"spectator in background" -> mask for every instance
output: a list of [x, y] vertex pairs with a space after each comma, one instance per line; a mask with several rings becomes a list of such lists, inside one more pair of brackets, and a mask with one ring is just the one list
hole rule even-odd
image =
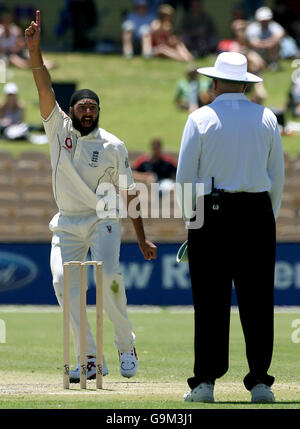
[[282, 26], [273, 20], [273, 14], [270, 8], [266, 7], [260, 7], [255, 14], [255, 21], [248, 26], [246, 30], [246, 37], [248, 46], [259, 54], [267, 64], [270, 70], [278, 70], [278, 65], [280, 49], [280, 42], [285, 35], [285, 31]]
[[262, 0], [244, 0], [240, 2], [235, 4], [232, 11], [232, 15], [233, 20], [237, 19], [241, 19], [252, 20], [254, 17], [255, 13], [257, 9], [264, 6], [264, 1]]
[[123, 55], [127, 58], [131, 58], [135, 52], [141, 52], [144, 57], [147, 58], [151, 57], [152, 47], [151, 43], [150, 30], [151, 23], [155, 18], [155, 14], [148, 12], [148, 7], [147, 0], [134, 0], [134, 10], [128, 13], [122, 25], [122, 39]]
[[57, 36], [62, 36], [71, 26], [73, 33], [73, 51], [82, 51], [91, 50], [94, 46], [94, 42], [88, 37], [88, 33], [97, 23], [97, 12], [94, 0], [65, 0], [65, 7], [60, 14], [60, 20], [56, 28], [56, 32]]
[[19, 89], [15, 82], [10, 82], [4, 85], [3, 91], [5, 95], [4, 99], [0, 104], [0, 136], [8, 140], [27, 140], [32, 143], [39, 144], [47, 143], [47, 139], [44, 133], [44, 129], [43, 125], [29, 124], [25, 122], [25, 107], [23, 102], [19, 101]]
[[274, 20], [278, 23], [284, 28], [286, 33], [285, 37], [281, 40], [280, 45], [280, 58], [299, 58], [300, 54], [299, 50], [300, 42], [300, 2], [293, 0], [288, 0], [284, 1], [280, 0], [275, 2], [273, 12]]
[[174, 15], [174, 8], [167, 4], [163, 4], [159, 7], [158, 14], [158, 18], [154, 20], [151, 24], [151, 37], [152, 51], [153, 55], [158, 56], [162, 56], [170, 58], [178, 61], [189, 62], [193, 60], [193, 55], [189, 51], [185, 45], [174, 33], [173, 23]]
[[73, 47], [74, 51], [83, 51], [91, 49], [94, 47], [94, 42], [87, 35], [91, 28], [95, 26], [97, 22], [97, 13], [95, 5], [94, 0], [69, 0], [69, 8], [71, 17], [73, 32]]
[[5, 99], [0, 105], [0, 132], [3, 137], [7, 139], [12, 140], [26, 139], [28, 132], [28, 125], [24, 123], [25, 109], [23, 103], [18, 100], [18, 87], [14, 82], [9, 82], [4, 86], [3, 91], [5, 95]]
[[[0, 27], [0, 58], [3, 57], [7, 65], [11, 65], [23, 69], [27, 69], [31, 67], [28, 51], [26, 47], [24, 37], [21, 28], [12, 22], [12, 17], [6, 13], [1, 16]], [[52, 70], [56, 65], [55, 63], [49, 60], [45, 60], [45, 65]]]
[[143, 182], [149, 185], [152, 183], [158, 183], [160, 193], [169, 191], [173, 188], [176, 175], [177, 165], [177, 160], [171, 155], [163, 153], [163, 144], [161, 139], [155, 138], [150, 143], [151, 154], [149, 155], [144, 154], [137, 157], [133, 164], [133, 176], [136, 182]]
[[273, 8], [274, 16], [274, 20], [280, 24], [293, 39], [297, 42], [298, 46], [300, 46], [300, 2], [297, 0], [275, 0], [274, 9]]
[[207, 104], [213, 101], [211, 90], [211, 82], [206, 78], [199, 77], [197, 69], [194, 65], [189, 65], [186, 69], [184, 78], [180, 79], [177, 83], [175, 88], [175, 92], [174, 101], [179, 109], [186, 110], [190, 113], [202, 106]]
[[247, 56], [248, 66], [251, 73], [258, 73], [265, 69], [267, 64], [264, 60], [255, 50], [249, 49], [246, 34], [247, 27], [249, 26], [250, 22], [245, 20], [234, 20], [231, 24], [231, 29], [234, 36], [234, 40], [237, 44], [237, 49], [236, 51], [241, 53]]
[[[249, 48], [246, 37], [246, 30], [249, 24], [249, 21], [239, 19], [232, 22], [231, 27], [234, 37], [233, 41], [236, 45], [231, 50], [229, 46], [222, 48], [221, 41], [218, 47], [219, 52], [227, 51], [238, 52], [245, 55], [247, 59], [249, 72], [259, 75], [266, 67], [267, 65], [263, 58], [254, 50]], [[267, 97], [267, 93], [264, 86], [263, 81], [261, 82], [255, 83], [249, 87], [249, 90], [252, 91], [251, 101], [255, 102], [262, 105]]]
[[5, 13], [1, 16], [0, 27], [0, 56], [5, 59], [7, 65], [11, 64], [19, 67], [19, 54], [23, 47], [20, 42], [22, 38], [22, 31], [20, 27], [13, 23], [10, 14]]
[[203, 10], [203, 4], [202, 0], [191, 0], [188, 11], [184, 14], [181, 26], [181, 30], [182, 40], [195, 57], [203, 57], [211, 53], [216, 51], [218, 40], [216, 29], [213, 19]]

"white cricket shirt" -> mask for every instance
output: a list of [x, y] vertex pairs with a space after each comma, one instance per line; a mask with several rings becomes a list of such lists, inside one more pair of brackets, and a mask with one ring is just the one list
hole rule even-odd
[[[82, 136], [73, 126], [70, 117], [64, 113], [57, 104], [47, 119], [42, 118], [46, 134], [49, 140], [52, 171], [52, 181], [54, 196], [60, 212], [68, 215], [84, 213], [94, 213], [101, 197], [98, 191], [105, 182], [111, 184], [118, 189], [131, 189], [135, 186], [128, 160], [128, 154], [124, 143], [115, 136], [101, 128], [96, 129], [86, 136]], [[120, 175], [124, 179], [120, 182]]]
[[204, 183], [204, 195], [211, 193], [211, 179], [215, 177], [215, 187], [230, 192], [269, 192], [275, 217], [277, 217], [280, 208], [284, 182], [284, 158], [281, 139], [276, 117], [271, 110], [249, 101], [246, 96], [240, 93], [227, 93], [219, 96], [210, 104], [190, 113], [183, 132], [179, 156], [176, 180], [182, 187], [184, 183]]

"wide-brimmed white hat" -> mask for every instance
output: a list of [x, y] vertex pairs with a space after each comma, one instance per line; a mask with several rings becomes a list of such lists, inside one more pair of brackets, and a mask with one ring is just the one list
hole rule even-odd
[[265, 21], [272, 20], [273, 16], [272, 10], [268, 7], [261, 7], [257, 9], [255, 13], [255, 19], [258, 21]]
[[251, 73], [247, 72], [247, 58], [242, 54], [234, 52], [224, 52], [219, 54], [216, 60], [214, 67], [206, 67], [197, 69], [198, 73], [202, 74], [209, 77], [217, 79], [222, 79], [232, 81], [242, 82], [249, 83], [255, 83], [263, 81], [261, 78]]

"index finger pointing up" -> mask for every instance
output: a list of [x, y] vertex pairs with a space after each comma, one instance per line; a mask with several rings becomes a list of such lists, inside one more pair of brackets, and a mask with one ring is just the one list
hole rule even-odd
[[36, 23], [39, 28], [40, 28], [40, 12], [38, 9], [36, 12]]

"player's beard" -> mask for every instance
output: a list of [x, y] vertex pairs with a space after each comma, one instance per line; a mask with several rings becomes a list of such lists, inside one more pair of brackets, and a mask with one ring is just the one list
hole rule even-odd
[[82, 136], [88, 135], [91, 132], [96, 128], [98, 128], [99, 120], [99, 112], [96, 118], [94, 120], [92, 119], [89, 126], [83, 126], [82, 121], [85, 118], [91, 118], [91, 116], [85, 115], [87, 116], [83, 116], [81, 120], [73, 113], [73, 114], [71, 117], [74, 128], [80, 132]]

